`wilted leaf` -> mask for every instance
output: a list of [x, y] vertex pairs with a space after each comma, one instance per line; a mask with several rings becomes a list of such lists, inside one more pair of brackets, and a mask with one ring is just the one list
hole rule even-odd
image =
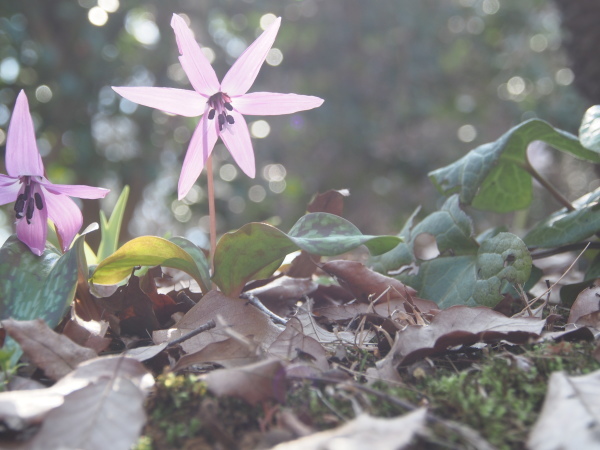
[[571, 308], [567, 323], [571, 323], [589, 326], [596, 327], [598, 323], [600, 308], [600, 286], [593, 285], [580, 293]]
[[8, 334], [18, 343], [25, 354], [50, 378], [54, 380], [61, 378], [74, 370], [79, 363], [97, 357], [96, 352], [89, 348], [79, 346], [68, 338], [51, 330], [43, 320], [19, 321], [8, 319], [1, 322]]
[[108, 322], [103, 320], [93, 320], [85, 321], [77, 315], [75, 306], [71, 310], [71, 317], [66, 323], [63, 329], [62, 334], [77, 344], [91, 349], [98, 353], [105, 351], [113, 340], [105, 337], [109, 326]]
[[217, 323], [216, 327], [184, 341], [181, 346], [186, 353], [195, 353], [211, 343], [225, 340], [231, 337], [230, 330], [246, 338], [267, 346], [271, 344], [281, 332], [266, 315], [243, 299], [232, 299], [217, 291], [210, 291], [193, 307], [170, 330], [158, 330], [153, 333], [153, 339], [155, 343], [169, 342], [190, 332], [212, 319]]
[[530, 230], [524, 238], [525, 243], [530, 247], [551, 248], [578, 242], [595, 234], [600, 230], [600, 187], [573, 202], [574, 211], [568, 211], [564, 208], [552, 214], [542, 221], [536, 224], [534, 228]]
[[230, 368], [242, 366], [256, 362], [260, 357], [257, 344], [249, 341], [243, 342], [239, 339], [229, 338], [222, 341], [214, 342], [209, 344], [201, 349], [200, 351], [182, 356], [172, 368], [173, 371], [179, 371], [194, 365], [210, 362], [217, 363], [226, 368]]
[[322, 345], [314, 339], [308, 336], [303, 333], [303, 327], [300, 321], [297, 317], [292, 317], [287, 323], [285, 329], [271, 345], [267, 352], [271, 355], [291, 361], [298, 359], [313, 365], [323, 371], [330, 369], [326, 352]]
[[275, 400], [282, 403], [285, 398], [286, 386], [285, 368], [281, 361], [277, 360], [267, 360], [253, 364], [231, 369], [222, 369], [213, 371], [204, 377], [207, 384], [208, 389], [218, 396], [234, 396], [242, 398], [252, 405], [265, 400]]
[[[75, 239], [71, 249], [60, 257], [56, 250], [48, 246], [42, 255], [38, 257], [32, 254], [28, 247], [14, 236], [10, 237], [0, 250], [0, 319], [12, 318], [18, 320], [42, 319], [52, 328], [58, 325], [73, 300], [78, 279], [78, 256], [83, 254], [84, 235], [98, 227], [92, 225], [85, 230], [82, 235]], [[17, 362], [21, 354], [20, 350], [13, 340], [7, 339], [5, 343], [5, 349], [14, 351], [11, 360], [13, 364]]]
[[545, 324], [545, 320], [533, 318], [509, 318], [487, 307], [477, 307], [453, 306], [436, 314], [429, 325], [424, 326], [410, 325], [403, 330], [398, 332], [396, 340], [389, 354], [378, 364], [408, 364], [416, 360], [432, 354], [443, 352], [452, 347], [463, 345], [472, 345], [478, 342], [495, 342], [499, 340], [504, 340], [515, 343], [525, 343], [534, 338], [538, 338]]
[[582, 145], [588, 149], [600, 153], [600, 105], [594, 105], [587, 110], [582, 120], [579, 130], [579, 138]]
[[356, 450], [372, 449], [387, 450], [397, 450], [408, 448], [414, 438], [424, 430], [426, 422], [426, 409], [423, 408], [396, 418], [377, 418], [366, 415], [362, 415], [338, 428], [317, 433], [275, 446], [272, 450], [314, 450], [333, 449]]
[[583, 147], [575, 136], [558, 129], [539, 119], [531, 119], [512, 128], [494, 142], [483, 144], [452, 164], [429, 173], [430, 179], [445, 196], [459, 191], [461, 203], [470, 204], [479, 209], [498, 212], [508, 212], [528, 207], [532, 199], [532, 176], [526, 171], [527, 159], [527, 148], [530, 143], [537, 140], [546, 142], [553, 147], [579, 158], [594, 162], [600, 162], [600, 155]]
[[276, 270], [286, 255], [300, 249], [316, 255], [330, 256], [347, 252], [361, 245], [365, 245], [374, 254], [379, 254], [390, 250], [400, 242], [399, 238], [391, 236], [365, 236], [352, 224], [341, 217], [324, 213], [311, 213], [302, 217], [287, 234], [269, 225], [262, 223], [250, 223], [234, 232], [226, 233], [218, 242], [214, 257], [215, 271], [213, 281], [220, 287], [224, 294], [233, 297], [238, 296], [246, 282], [254, 279], [265, 278]]
[[109, 285], [118, 283], [131, 274], [132, 269], [136, 266], [154, 266], [161, 265], [181, 270], [189, 274], [202, 286], [202, 275], [194, 258], [187, 252], [177, 245], [165, 239], [152, 236], [142, 236], [127, 242], [114, 253], [102, 261], [96, 268], [91, 278], [92, 283]]
[[548, 385], [548, 389], [542, 410], [538, 419], [532, 430], [527, 443], [527, 447], [532, 450], [552, 450], [559, 449], [570, 450], [591, 449], [600, 447], [600, 371], [596, 371], [587, 375], [572, 377], [563, 372], [556, 372], [551, 375]]

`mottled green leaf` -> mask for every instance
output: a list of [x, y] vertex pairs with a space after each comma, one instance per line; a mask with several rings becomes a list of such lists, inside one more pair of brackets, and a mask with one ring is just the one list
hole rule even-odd
[[211, 286], [209, 263], [203, 251], [197, 246], [186, 238], [180, 237], [173, 237], [168, 240], [174, 243], [187, 252], [193, 259], [200, 275], [200, 280], [198, 280], [199, 285], [203, 293], [205, 294], [210, 290], [209, 286]]
[[398, 277], [403, 281], [415, 288], [421, 297], [435, 301], [442, 309], [455, 305], [483, 305], [493, 307], [502, 299], [502, 291], [506, 283], [516, 283], [523, 284], [528, 280], [532, 264], [531, 257], [524, 243], [515, 235], [508, 233], [499, 233], [495, 237], [485, 240], [475, 254], [458, 256], [442, 256], [429, 261], [425, 261], [420, 264], [417, 275]]
[[99, 264], [93, 273], [90, 281], [96, 284], [115, 284], [121, 281], [131, 274], [132, 269], [136, 266], [154, 266], [161, 265], [181, 270], [192, 276], [199, 284], [203, 283], [202, 275], [194, 258], [187, 252], [177, 245], [163, 238], [151, 236], [142, 236], [126, 243]]
[[579, 131], [579, 138], [583, 146], [588, 149], [596, 152], [600, 152], [600, 105], [594, 105], [588, 109], [584, 115]]
[[253, 223], [245, 225], [237, 231], [225, 234], [218, 242], [214, 257], [215, 273], [212, 279], [221, 289], [225, 295], [232, 297], [238, 296], [244, 286], [249, 280], [267, 277], [276, 270], [281, 260], [288, 254], [301, 249], [313, 254], [330, 256], [347, 252], [361, 245], [365, 245], [372, 252], [378, 254], [389, 250], [400, 242], [400, 238], [391, 236], [364, 236], [353, 224], [338, 216], [325, 213], [311, 213], [302, 217], [287, 234], [272, 226], [262, 223]]
[[578, 242], [591, 236], [600, 231], [600, 187], [594, 191], [585, 195], [572, 203], [576, 209], [573, 211], [568, 211], [564, 208], [552, 214], [547, 218], [539, 223], [525, 236], [524, 241], [529, 247], [551, 248]]
[[[32, 254], [28, 247], [24, 244], [14, 235], [9, 238], [0, 250], [0, 319], [5, 319], [11, 317], [18, 320], [30, 320], [41, 318], [52, 328], [60, 322], [74, 297], [78, 276], [78, 255], [83, 255], [84, 233], [74, 241], [70, 250], [61, 256], [59, 252], [49, 244], [42, 255], [38, 257]], [[8, 337], [4, 346], [9, 350], [14, 350], [11, 361], [14, 365], [22, 353], [17, 343]]]
[[600, 162], [600, 155], [583, 147], [577, 138], [569, 133], [555, 128], [540, 119], [532, 119], [518, 125], [511, 129], [494, 142], [483, 144], [452, 164], [429, 173], [430, 178], [441, 193], [448, 195], [458, 192], [462, 203], [469, 204], [479, 209], [500, 212], [507, 212], [528, 207], [532, 199], [532, 176], [526, 171], [527, 163], [526, 151], [529, 144], [537, 140], [543, 141], [555, 148], [568, 153], [576, 157], [594, 162]]
[[118, 246], [121, 227], [129, 193], [129, 186], [125, 186], [122, 191], [114, 207], [109, 220], [108, 221], [103, 211], [100, 211], [100, 217], [101, 239], [98, 249], [97, 256], [97, 260], [101, 261], [111, 255], [117, 250]]

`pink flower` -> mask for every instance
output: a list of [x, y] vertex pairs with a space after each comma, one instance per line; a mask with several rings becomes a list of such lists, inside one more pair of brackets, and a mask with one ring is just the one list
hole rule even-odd
[[90, 199], [103, 198], [110, 190], [80, 185], [61, 185], [53, 184], [46, 178], [43, 164], [36, 143], [33, 124], [26, 95], [23, 90], [18, 95], [8, 131], [5, 164], [8, 175], [0, 174], [0, 205], [15, 202], [17, 237], [28, 246], [35, 255], [41, 255], [45, 248], [47, 233], [47, 218], [53, 221], [62, 244], [62, 250], [66, 251], [82, 225], [83, 219], [80, 210], [69, 196]]
[[317, 97], [300, 95], [264, 92], [247, 93], [254, 81], [274, 41], [282, 20], [278, 17], [243, 53], [233, 65], [220, 83], [212, 67], [195, 40], [192, 32], [181, 17], [174, 14], [171, 23], [175, 33], [180, 55], [179, 60], [195, 91], [160, 87], [112, 87], [115, 91], [132, 102], [159, 109], [169, 113], [190, 117], [203, 115], [190, 141], [178, 184], [178, 196], [180, 200], [187, 194], [200, 174], [219, 136], [241, 169], [252, 179], [255, 175], [255, 159], [249, 131], [243, 115], [274, 115], [287, 114], [319, 107], [324, 101]]

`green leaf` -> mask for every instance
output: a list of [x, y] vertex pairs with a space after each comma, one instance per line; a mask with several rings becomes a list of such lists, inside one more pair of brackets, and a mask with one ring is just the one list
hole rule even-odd
[[[70, 250], [62, 255], [53, 247], [48, 244], [43, 254], [39, 257], [32, 254], [28, 247], [24, 244], [14, 235], [9, 238], [0, 250], [0, 320], [11, 317], [18, 320], [30, 320], [41, 318], [52, 328], [58, 325], [73, 300], [78, 280], [78, 260], [83, 254], [84, 235], [90, 230], [89, 226], [86, 231], [75, 240]], [[4, 346], [9, 350], [14, 350], [11, 361], [15, 365], [22, 353], [17, 343], [8, 337]]]
[[193, 259], [200, 275], [200, 280], [198, 280], [199, 285], [203, 293], [205, 294], [210, 290], [209, 286], [211, 286], [209, 263], [203, 251], [197, 246], [186, 238], [180, 237], [173, 237], [168, 240], [177, 245], [188, 253]]
[[119, 237], [126, 205], [129, 193], [129, 186], [125, 185], [115, 205], [109, 220], [108, 221], [103, 211], [100, 211], [101, 240], [99, 246], [97, 254], [97, 260], [101, 261], [111, 255], [118, 249]]
[[96, 284], [116, 284], [131, 274], [132, 269], [136, 266], [154, 266], [161, 265], [181, 270], [189, 274], [201, 285], [203, 284], [203, 277], [194, 258], [187, 252], [177, 245], [165, 239], [152, 236], [142, 236], [127, 242], [111, 255], [102, 261], [96, 268], [90, 280]]
[[579, 131], [579, 138], [582, 145], [586, 148], [595, 152], [600, 152], [600, 105], [594, 105], [588, 109], [584, 115]]
[[594, 191], [587, 194], [572, 203], [576, 209], [573, 211], [568, 211], [564, 208], [552, 214], [544, 220], [537, 224], [524, 238], [525, 243], [530, 247], [551, 248], [578, 242], [595, 234], [600, 230], [600, 187]]
[[576, 137], [564, 131], [556, 129], [549, 124], [539, 119], [532, 119], [518, 125], [511, 129], [494, 142], [484, 144], [471, 151], [462, 158], [450, 165], [429, 173], [430, 178], [438, 190], [445, 195], [460, 193], [460, 201], [465, 204], [470, 204], [479, 209], [500, 212], [507, 212], [528, 207], [532, 200], [532, 176], [526, 171], [527, 163], [526, 151], [529, 144], [536, 140], [544, 141], [553, 147], [579, 158], [594, 162], [600, 162], [600, 154], [584, 148]]
[[365, 245], [372, 252], [377, 254], [388, 251], [400, 242], [401, 238], [390, 236], [364, 236], [353, 224], [338, 216], [325, 213], [311, 213], [302, 217], [287, 234], [272, 226], [262, 223], [251, 223], [244, 226], [237, 231], [225, 234], [218, 242], [214, 257], [215, 272], [213, 280], [227, 296], [234, 297], [238, 296], [246, 282], [255, 279], [267, 277], [275, 271], [282, 259], [288, 254], [300, 249], [321, 256], [331, 256], [347, 252], [361, 245]]
[[443, 309], [455, 305], [483, 305], [492, 307], [502, 300], [502, 291], [507, 283], [525, 283], [530, 276], [532, 263], [531, 257], [524, 243], [516, 236], [510, 233], [500, 233], [492, 238], [484, 241], [476, 254], [470, 255], [440, 257], [420, 263], [418, 275], [398, 277], [416, 289], [421, 297], [433, 300]]

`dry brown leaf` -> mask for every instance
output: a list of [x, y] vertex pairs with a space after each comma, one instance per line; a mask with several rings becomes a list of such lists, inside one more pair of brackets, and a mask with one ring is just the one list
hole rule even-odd
[[167, 347], [168, 343], [164, 343], [156, 345], [140, 347], [127, 350], [124, 354], [125, 356], [133, 358], [141, 362], [148, 360], [154, 357], [163, 351]]
[[173, 371], [179, 371], [196, 364], [200, 364], [208, 362], [218, 363], [227, 368], [243, 366], [257, 361], [260, 357], [256, 344], [250, 341], [242, 342], [238, 339], [233, 338], [229, 338], [225, 340], [211, 343], [198, 352], [193, 353], [182, 356], [172, 368]]
[[71, 308], [71, 316], [69, 322], [68, 320], [63, 329], [62, 334], [81, 346], [93, 349], [97, 354], [107, 349], [112, 340], [105, 337], [107, 331], [109, 326], [108, 322], [104, 320], [94, 320], [86, 321], [79, 317], [76, 312], [76, 308]]
[[43, 320], [21, 321], [8, 319], [1, 322], [7, 332], [21, 347], [23, 351], [49, 378], [56, 380], [71, 372], [79, 363], [97, 357], [96, 352], [92, 349], [80, 346], [64, 336], [58, 334], [49, 328]]
[[[407, 303], [408, 305], [408, 311], [411, 311], [411, 307], [407, 300], [397, 297], [392, 299], [383, 298], [374, 304], [360, 303], [356, 303], [326, 306], [312, 309], [314, 314], [325, 317], [331, 320], [346, 320], [351, 319], [359, 315], [374, 312], [380, 316], [385, 317], [391, 317], [396, 311], [407, 312]], [[413, 297], [413, 301], [422, 313], [428, 313], [431, 311], [438, 311], [439, 309], [436, 303], [432, 301]]]
[[303, 325], [297, 317], [292, 317], [288, 322], [285, 329], [267, 350], [270, 355], [285, 359], [289, 361], [300, 360], [313, 365], [323, 371], [330, 369], [326, 352], [322, 345], [312, 337], [306, 336], [303, 332]]
[[325, 450], [329, 449], [360, 450], [368, 449], [387, 450], [400, 450], [408, 447], [414, 438], [424, 430], [426, 421], [426, 409], [420, 409], [396, 418], [377, 418], [366, 415], [362, 415], [338, 428], [317, 433], [275, 446], [272, 450]]
[[334, 276], [342, 286], [351, 291], [359, 302], [369, 303], [381, 296], [389, 298], [400, 298], [405, 299], [416, 296], [416, 291], [398, 280], [375, 272], [365, 266], [361, 262], [342, 260], [335, 260], [326, 263], [320, 267], [325, 271]]
[[494, 342], [502, 339], [515, 343], [525, 343], [534, 338], [538, 338], [545, 324], [545, 320], [533, 318], [510, 318], [487, 307], [453, 306], [436, 314], [430, 324], [423, 326], [410, 325], [397, 333], [397, 337], [392, 348], [387, 356], [376, 364], [379, 366], [391, 363], [394, 369], [400, 364], [409, 364], [416, 360], [435, 353], [441, 353], [452, 347], [464, 345], [472, 345], [478, 342]]
[[218, 323], [216, 327], [184, 341], [181, 346], [185, 353], [194, 353], [199, 351], [210, 343], [222, 341], [231, 337], [230, 330], [251, 340], [261, 343], [265, 348], [269, 346], [281, 332], [266, 315], [243, 299], [232, 299], [217, 291], [210, 291], [172, 328], [167, 330], [158, 330], [153, 333], [153, 340], [157, 344], [174, 340], [194, 330], [212, 319]]
[[262, 401], [273, 399], [279, 402], [284, 402], [286, 391], [286, 383], [285, 368], [280, 360], [271, 359], [248, 365], [230, 369], [222, 369], [213, 371], [204, 377], [208, 387], [215, 395], [222, 396], [234, 396], [239, 397], [254, 405]]
[[571, 308], [567, 323], [575, 323], [580, 325], [584, 325], [598, 327], [599, 322], [597, 313], [600, 311], [600, 286], [592, 285], [592, 286], [582, 291], [577, 297]]
[[563, 372], [554, 372], [550, 378], [546, 398], [539, 417], [530, 434], [527, 445], [530, 450], [555, 450], [560, 449], [569, 450], [592, 449], [600, 448], [600, 370], [583, 376], [571, 377]]

